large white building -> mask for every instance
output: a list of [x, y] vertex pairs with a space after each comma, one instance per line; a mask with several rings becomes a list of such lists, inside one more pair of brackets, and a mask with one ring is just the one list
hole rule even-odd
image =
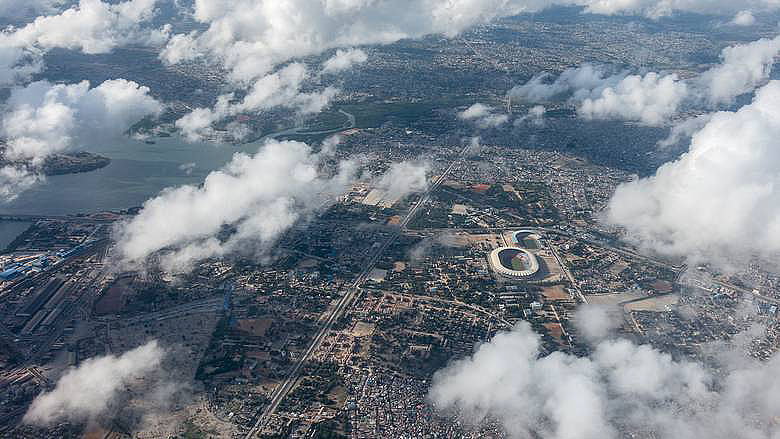
[[489, 262], [493, 270], [497, 273], [505, 276], [517, 278], [525, 278], [535, 275], [539, 270], [539, 264], [536, 256], [524, 249], [515, 247], [501, 247], [492, 251], [489, 256]]

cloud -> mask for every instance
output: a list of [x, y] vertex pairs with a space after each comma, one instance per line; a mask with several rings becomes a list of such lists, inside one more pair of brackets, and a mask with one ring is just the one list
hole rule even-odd
[[580, 438], [611, 438], [614, 433], [608, 424], [602, 420], [607, 398], [598, 385], [595, 366], [586, 361], [558, 354], [537, 361], [539, 350], [539, 339], [525, 322], [520, 324], [510, 333], [499, 333], [489, 343], [481, 344], [472, 357], [457, 361], [435, 374], [430, 391], [430, 398], [438, 410], [455, 410], [468, 422], [478, 423], [487, 417], [500, 421], [512, 438], [533, 437], [531, 431], [544, 430], [541, 437]]
[[64, 420], [78, 422], [94, 419], [105, 413], [113, 402], [125, 388], [141, 380], [159, 366], [165, 353], [155, 340], [118, 356], [110, 355], [88, 359], [76, 368], [68, 370], [59, 380], [53, 390], [38, 395], [32, 403], [24, 417], [24, 423], [46, 426]]
[[586, 340], [593, 342], [602, 340], [612, 333], [612, 331], [620, 326], [621, 320], [614, 315], [620, 313], [620, 309], [616, 307], [611, 307], [604, 305], [592, 305], [584, 305], [577, 309], [575, 316], [574, 322], [578, 332], [584, 336]]
[[197, 164], [194, 162], [190, 162], [179, 165], [178, 169], [182, 170], [186, 175], [191, 175], [193, 171], [197, 168]]
[[704, 89], [704, 98], [710, 106], [714, 106], [732, 103], [737, 96], [750, 92], [767, 81], [776, 58], [780, 52], [780, 36], [770, 39], [764, 38], [747, 44], [737, 45], [725, 48], [721, 54], [721, 63], [705, 72], [696, 80], [697, 84]]
[[455, 247], [459, 246], [458, 237], [453, 233], [446, 232], [437, 235], [424, 238], [409, 250], [408, 255], [409, 261], [415, 263], [419, 262], [428, 256], [435, 247]]
[[515, 87], [509, 92], [509, 96], [528, 102], [543, 102], [555, 99], [566, 98], [575, 105], [580, 116], [587, 119], [613, 119], [638, 121], [648, 125], [660, 125], [677, 112], [681, 104], [688, 97], [688, 86], [674, 74], [664, 75], [652, 72], [643, 75], [630, 75], [624, 72], [609, 75], [607, 67], [585, 64], [579, 67], [568, 69], [553, 81], [548, 74], [537, 75], [525, 84]]
[[4, 31], [0, 37], [0, 45], [8, 47], [38, 47], [43, 49], [62, 48], [78, 50], [88, 54], [107, 53], [117, 46], [131, 43], [154, 44], [162, 44], [167, 39], [165, 33], [152, 33], [141, 28], [140, 24], [152, 18], [157, 0], [131, 0], [115, 4], [105, 3], [98, 0], [81, 0], [78, 4], [56, 15], [40, 16], [30, 23], [20, 28], [11, 28]]
[[[95, 134], [97, 139], [106, 139], [105, 134], [119, 128], [126, 130], [136, 117], [159, 113], [161, 106], [147, 95], [149, 90], [127, 80], [107, 81], [91, 90], [88, 82], [70, 85], [52, 85], [46, 82], [37, 82], [20, 89], [12, 89], [2, 120], [2, 134], [8, 140], [1, 154], [8, 160], [17, 161], [31, 160], [32, 169], [28, 164], [5, 165], [0, 172], [0, 200], [8, 202], [43, 178], [35, 170], [48, 155], [61, 151]], [[154, 31], [142, 29], [141, 24], [153, 18], [156, 0], [135, 0], [119, 3], [104, 3], [98, 0], [84, 0], [60, 13], [56, 9], [65, 2], [42, 0], [0, 0], [0, 16], [21, 18], [31, 13], [43, 13], [51, 15], [40, 16], [30, 23], [18, 28], [12, 26], [0, 31], [0, 87], [13, 85], [28, 81], [43, 70], [43, 56], [49, 49], [60, 48], [79, 50], [87, 54], [105, 53], [120, 45], [131, 44], [162, 44], [167, 38], [167, 28]]]
[[[236, 154], [231, 162], [220, 170], [210, 173], [200, 186], [187, 185], [164, 190], [156, 197], [147, 201], [138, 215], [120, 226], [116, 233], [118, 254], [124, 263], [131, 265], [143, 263], [153, 254], [159, 252], [162, 266], [167, 270], [181, 272], [190, 270], [193, 264], [204, 259], [238, 253], [252, 257], [262, 257], [281, 235], [298, 221], [324, 208], [345, 191], [354, 178], [355, 164], [348, 161], [341, 162], [330, 176], [323, 174], [324, 156], [313, 153], [310, 147], [304, 143], [289, 141], [279, 142], [270, 140], [254, 155]], [[227, 229], [233, 230], [227, 237], [219, 234]]]
[[25, 162], [24, 169], [16, 167], [14, 172], [7, 167], [4, 173], [0, 198], [8, 200], [16, 197], [20, 190], [27, 188], [41, 177], [32, 176], [47, 157], [74, 147], [110, 140], [122, 135], [136, 122], [146, 116], [160, 114], [162, 105], [149, 95], [149, 89], [131, 81], [118, 79], [105, 81], [93, 89], [87, 80], [76, 84], [52, 84], [42, 81], [32, 83], [23, 88], [12, 89], [0, 127], [0, 131], [6, 140], [3, 152], [5, 159], [14, 162]]
[[428, 182], [426, 175], [430, 168], [428, 162], [414, 162], [406, 161], [392, 164], [389, 168], [380, 178], [376, 185], [377, 188], [385, 192], [385, 197], [389, 199], [402, 199], [413, 193], [424, 191], [428, 186]]
[[6, 157], [12, 160], [31, 160], [37, 164], [50, 155], [65, 150], [74, 145], [79, 145], [121, 135], [136, 122], [146, 116], [159, 114], [162, 110], [162, 105], [149, 95], [149, 89], [131, 81], [117, 79], [106, 81], [91, 89], [88, 81], [72, 84], [51, 84], [45, 81], [35, 82], [23, 88], [14, 88], [7, 102], [7, 110], [2, 119], [2, 133], [7, 140]]
[[330, 87], [314, 92], [303, 92], [302, 88], [309, 75], [308, 71], [304, 65], [299, 63], [293, 63], [276, 72], [263, 77], [254, 82], [241, 101], [235, 101], [233, 93], [222, 95], [218, 98], [217, 103], [213, 108], [197, 108], [176, 121], [175, 125], [188, 140], [195, 141], [201, 140], [205, 137], [211, 137], [215, 135], [212, 125], [227, 118], [243, 113], [262, 111], [277, 107], [284, 107], [296, 110], [300, 114], [316, 113], [322, 111], [338, 93], [337, 89]]
[[747, 7], [753, 10], [777, 9], [775, 0], [755, 0], [741, 3], [738, 10], [731, 1], [721, 0], [453, 0], [449, 2], [409, 0], [382, 1], [368, 0], [330, 0], [315, 2], [304, 0], [228, 0], [217, 3], [205, 0], [195, 0], [193, 16], [206, 30], [174, 35], [161, 56], [166, 62], [175, 63], [202, 57], [215, 59], [228, 68], [231, 80], [244, 83], [267, 74], [276, 66], [292, 59], [320, 53], [326, 50], [353, 46], [392, 43], [405, 38], [416, 38], [431, 34], [440, 34], [451, 37], [474, 25], [485, 23], [497, 18], [539, 11], [554, 5], [581, 5], [589, 12], [601, 14], [634, 13], [656, 18], [677, 10], [709, 13], [718, 12], [732, 14]]
[[368, 58], [365, 52], [359, 49], [350, 49], [348, 50], [337, 50], [336, 54], [325, 62], [322, 69], [323, 73], [335, 73], [350, 69], [354, 65], [366, 62]]
[[0, 201], [9, 202], [17, 198], [19, 194], [34, 186], [41, 181], [44, 177], [41, 175], [31, 172], [25, 167], [9, 165], [0, 167]]
[[[457, 0], [446, 2], [406, 0], [389, 1], [357, 0], [331, 0], [313, 3], [305, 0], [277, 0], [273, 1], [229, 0], [216, 4], [205, 0], [197, 0], [194, 5], [193, 15], [206, 29], [172, 35], [159, 57], [171, 65], [200, 58], [224, 66], [228, 73], [227, 78], [234, 89], [265, 88], [269, 79], [278, 76], [280, 66], [292, 60], [334, 49], [364, 45], [392, 43], [405, 38], [416, 38], [431, 34], [440, 34], [451, 37], [474, 25], [491, 21], [496, 18], [541, 10], [554, 5], [579, 5], [594, 13], [626, 13], [633, 12], [657, 16], [676, 10], [695, 9], [695, 0], [673, 1], [609, 0]], [[637, 108], [642, 102], [637, 102], [640, 92], [597, 97], [589, 96], [596, 104], [584, 114], [619, 117], [625, 114], [630, 120], [649, 121], [653, 124], [676, 103], [675, 94], [657, 97], [653, 94], [645, 95], [649, 108]], [[265, 108], [248, 106], [243, 110], [220, 104], [233, 99], [229, 94], [212, 109], [199, 108], [177, 123], [187, 138], [198, 139], [215, 135], [212, 125], [240, 111], [254, 112]], [[323, 73], [337, 72], [365, 60], [365, 54], [358, 49], [338, 50], [336, 56], [324, 64]], [[335, 89], [307, 94], [303, 99], [312, 102], [288, 104], [292, 108], [305, 108], [304, 112], [315, 112], [325, 107], [335, 94]], [[568, 86], [593, 90], [602, 85], [597, 67], [593, 71], [573, 70]], [[634, 82], [649, 88], [645, 92], [663, 91], [671, 93], [684, 86], [665, 76], [654, 88], [649, 77]], [[504, 115], [490, 115], [477, 121], [478, 127], [489, 128], [499, 126], [509, 119]], [[556, 94], [555, 87], [539, 89], [549, 97]], [[550, 79], [544, 76], [534, 80]], [[515, 90], [519, 95], [525, 91]]]
[[586, 98], [580, 102], [577, 111], [580, 116], [586, 119], [595, 119], [602, 120], [613, 119], [639, 121], [647, 125], [660, 125], [677, 112], [683, 100], [687, 97], [688, 91], [686, 84], [680, 81], [676, 75], [672, 74], [664, 76], [651, 72], [643, 76], [635, 75], [626, 76], [614, 87], [606, 87], [594, 93], [594, 96]]
[[40, 50], [33, 48], [25, 48], [4, 46], [0, 45], [0, 86], [7, 86], [28, 80], [35, 74], [41, 72], [43, 68], [43, 62]]
[[636, 180], [619, 186], [609, 203], [605, 217], [608, 222], [625, 227], [630, 237], [647, 247], [665, 254], [713, 258], [726, 257], [732, 260], [748, 254], [770, 254], [780, 251], [780, 163], [780, 151], [776, 146], [776, 140], [780, 134], [780, 82], [773, 81], [758, 90], [752, 103], [734, 112], [717, 112], [693, 137], [688, 151], [677, 160], [661, 166], [653, 176]]
[[508, 121], [508, 116], [503, 114], [497, 114], [493, 113], [494, 109], [486, 105], [480, 103], [476, 103], [471, 106], [457, 115], [460, 120], [472, 120], [480, 128], [484, 129], [491, 128], [495, 128], [502, 125]]
[[429, 397], [437, 409], [457, 414], [466, 422], [478, 423], [488, 418], [499, 421], [511, 438], [571, 439], [611, 439], [621, 437], [654, 437], [660, 439], [770, 439], [779, 433], [774, 417], [780, 404], [773, 378], [780, 370], [780, 360], [775, 356], [767, 362], [746, 360], [720, 373], [714, 373], [701, 364], [684, 360], [678, 360], [647, 345], [638, 345], [624, 339], [604, 340], [597, 343], [589, 357], [579, 357], [559, 352], [540, 356], [540, 338], [526, 322], [521, 322], [510, 331], [497, 334], [490, 342], [480, 345], [472, 356], [454, 362], [434, 375]]
[[544, 119], [546, 112], [546, 108], [541, 105], [536, 105], [529, 109], [525, 119], [530, 120], [533, 124], [537, 125], [541, 125], [544, 123]]
[[625, 14], [634, 14], [643, 15], [649, 18], [656, 19], [671, 15], [676, 11], [690, 12], [706, 14], [722, 14], [729, 15], [748, 8], [756, 11], [763, 10], [776, 10], [779, 6], [775, 0], [743, 0], [739, 1], [723, 0], [574, 0], [572, 3], [584, 6], [587, 12], [606, 15]]
[[338, 134], [335, 134], [328, 137], [322, 141], [321, 147], [320, 154], [327, 155], [332, 155], [335, 153], [338, 146], [343, 140], [342, 136]]
[[[130, 268], [139, 266], [155, 256], [164, 270], [175, 272], [188, 272], [198, 262], [205, 259], [239, 255], [262, 260], [270, 249], [287, 230], [300, 221], [310, 218], [334, 202], [356, 179], [357, 164], [352, 161], [340, 161], [329, 173], [325, 168], [338, 140], [334, 137], [326, 140], [320, 153], [314, 153], [309, 146], [301, 142], [268, 140], [255, 155], [236, 154], [231, 162], [220, 170], [211, 172], [200, 186], [186, 185], [164, 190], [156, 197], [147, 201], [138, 215], [115, 229], [119, 265]], [[384, 192], [386, 198], [397, 200], [426, 189], [429, 164], [422, 162], [399, 162], [391, 165], [387, 171], [376, 179], [376, 187]]]
[[526, 102], [545, 102], [569, 94], [574, 91], [583, 90], [589, 95], [590, 91], [604, 86], [613, 85], [620, 81], [627, 74], [612, 75], [608, 74], [606, 66], [602, 66], [586, 63], [578, 67], [567, 69], [554, 79], [552, 75], [545, 73], [537, 75], [523, 85], [517, 86], [510, 90], [509, 94], [512, 98], [516, 98]]
[[667, 148], [681, 144], [684, 141], [689, 141], [692, 135], [697, 132], [707, 124], [711, 118], [712, 114], [706, 113], [701, 115], [688, 118], [674, 124], [671, 128], [668, 136], [657, 143], [659, 148]]
[[490, 114], [493, 109], [481, 103], [476, 103], [471, 106], [458, 114], [459, 119], [468, 120], [482, 118]]
[[539, 0], [458, 0], [447, 2], [405, 0], [376, 2], [372, 0], [331, 0], [316, 2], [305, 0], [276, 0], [272, 1], [228, 0], [217, 4], [203, 0], [196, 0], [193, 17], [208, 28], [204, 31], [175, 35], [161, 56], [165, 61], [173, 63], [199, 57], [216, 59], [228, 68], [232, 81], [245, 82], [266, 75], [276, 66], [291, 59], [317, 54], [329, 49], [363, 45], [391, 43], [406, 38], [414, 38], [437, 33], [453, 36], [471, 26], [489, 21], [500, 16], [508, 16], [528, 11], [532, 12], [548, 6], [551, 2]]
[[[328, 50], [364, 45], [393, 43], [405, 38], [415, 38], [431, 34], [455, 35], [468, 27], [500, 17], [541, 10], [550, 4], [550, 0], [456, 0], [447, 2], [408, 0], [385, 1], [363, 0], [330, 0], [313, 2], [308, 0], [228, 0], [217, 3], [204, 0], [195, 0], [193, 17], [205, 26], [205, 30], [173, 35], [159, 57], [165, 62], [174, 64], [196, 59], [203, 59], [224, 66], [228, 73], [227, 78], [235, 89], [264, 87], [284, 63]], [[199, 109], [178, 124], [188, 138], [200, 138], [199, 134], [212, 135], [211, 125], [232, 115], [218, 104], [214, 109]], [[323, 73], [333, 73], [365, 60], [365, 53], [357, 49], [338, 51], [335, 57], [325, 63]], [[333, 88], [305, 95], [300, 99], [308, 102], [294, 102], [286, 106], [309, 112], [320, 111], [336, 93]], [[264, 107], [247, 106], [243, 111], [261, 111]]]
[[522, 127], [529, 124], [537, 127], [541, 127], [545, 125], [545, 115], [547, 111], [545, 106], [541, 105], [535, 105], [530, 107], [525, 115], [520, 116], [516, 118], [513, 124], [514, 127]]
[[738, 96], [751, 92], [768, 81], [775, 58], [780, 54], [780, 36], [773, 39], [761, 39], [750, 43], [726, 47], [721, 54], [721, 62], [691, 80], [682, 80], [675, 74], [665, 74], [649, 72], [642, 75], [630, 74], [625, 71], [610, 75], [607, 67], [588, 64], [566, 70], [553, 80], [548, 73], [537, 75], [527, 82], [510, 90], [509, 96], [528, 102], [544, 102], [556, 99], [566, 99], [575, 106], [579, 115], [585, 119], [638, 121], [646, 125], [657, 126], [665, 124], [685, 106], [693, 108], [715, 108], [733, 103]]
[[168, 28], [153, 30], [143, 28], [142, 24], [149, 21], [154, 15], [156, 0], [132, 0], [114, 4], [102, 2], [98, 0], [82, 0], [77, 4], [58, 14], [54, 12], [54, 2], [8, 2], [0, 3], [0, 11], [15, 9], [19, 11], [29, 8], [52, 14], [38, 17], [30, 23], [18, 28], [10, 27], [0, 32], [0, 85], [6, 85], [25, 80], [42, 69], [42, 55], [47, 51], [54, 48], [61, 48], [77, 50], [88, 54], [107, 53], [119, 45], [136, 44], [161, 45], [168, 39]]
[[463, 140], [468, 142], [468, 146], [466, 150], [466, 156], [471, 157], [476, 157], [480, 155], [484, 149], [483, 145], [481, 143], [481, 138], [477, 136], [468, 138]]
[[742, 10], [737, 13], [732, 20], [732, 24], [739, 26], [753, 26], [756, 20], [752, 12], [748, 10]]

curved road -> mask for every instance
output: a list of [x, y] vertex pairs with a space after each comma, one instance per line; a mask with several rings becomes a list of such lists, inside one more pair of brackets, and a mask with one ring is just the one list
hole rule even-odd
[[305, 131], [307, 127], [296, 127], [272, 133], [267, 135], [259, 140], [272, 139], [286, 135], [318, 135], [333, 134], [350, 129], [354, 128], [356, 124], [356, 117], [350, 113], [346, 112], [342, 108], [337, 111], [347, 118], [346, 123], [341, 127], [328, 130], [314, 131]]

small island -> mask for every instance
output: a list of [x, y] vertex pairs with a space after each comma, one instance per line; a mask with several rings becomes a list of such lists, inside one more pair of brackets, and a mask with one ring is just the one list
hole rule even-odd
[[41, 168], [42, 172], [48, 176], [70, 174], [88, 172], [103, 168], [112, 162], [109, 158], [96, 154], [84, 151], [64, 154], [59, 154], [48, 157], [44, 162]]
[[[47, 157], [39, 168], [39, 172], [47, 176], [61, 175], [88, 172], [103, 168], [112, 162], [109, 158], [96, 154], [82, 151], [57, 154]], [[32, 168], [32, 164], [21, 161], [13, 161], [5, 160], [0, 152], [0, 167], [7, 165], [11, 165], [28, 168]]]

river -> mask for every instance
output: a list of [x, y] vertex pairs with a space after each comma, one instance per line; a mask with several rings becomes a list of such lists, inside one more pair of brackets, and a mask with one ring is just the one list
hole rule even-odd
[[[85, 150], [108, 157], [112, 160], [108, 166], [92, 172], [47, 177], [45, 182], [25, 191], [14, 201], [0, 204], [0, 214], [61, 215], [125, 209], [131, 207], [138, 206], [167, 187], [189, 184], [199, 184], [209, 172], [226, 164], [236, 152], [255, 153], [264, 140], [242, 145], [229, 145], [210, 142], [188, 142], [175, 135], [171, 137], [154, 138], [155, 144], [148, 144], [143, 141], [126, 137], [104, 145], [93, 145]], [[355, 126], [355, 116], [343, 110], [338, 111], [346, 117], [345, 125], [326, 131], [306, 131], [305, 127], [292, 128], [268, 135], [264, 139], [282, 135], [304, 133], [310, 135], [334, 133]]]
[[45, 182], [25, 191], [15, 201], [0, 204], [0, 214], [62, 215], [120, 209], [141, 205], [144, 201], [157, 194], [164, 188], [189, 183], [199, 184], [208, 173], [228, 162], [235, 153], [240, 151], [252, 153], [258, 149], [258, 143], [237, 146], [208, 143], [189, 143], [176, 136], [156, 139], [155, 145], [128, 138], [122, 139], [105, 146], [86, 148], [91, 151], [113, 159], [107, 167], [91, 172], [47, 177]]
[[13, 240], [30, 226], [31, 222], [15, 221], [0, 221], [0, 251], [6, 248]]

